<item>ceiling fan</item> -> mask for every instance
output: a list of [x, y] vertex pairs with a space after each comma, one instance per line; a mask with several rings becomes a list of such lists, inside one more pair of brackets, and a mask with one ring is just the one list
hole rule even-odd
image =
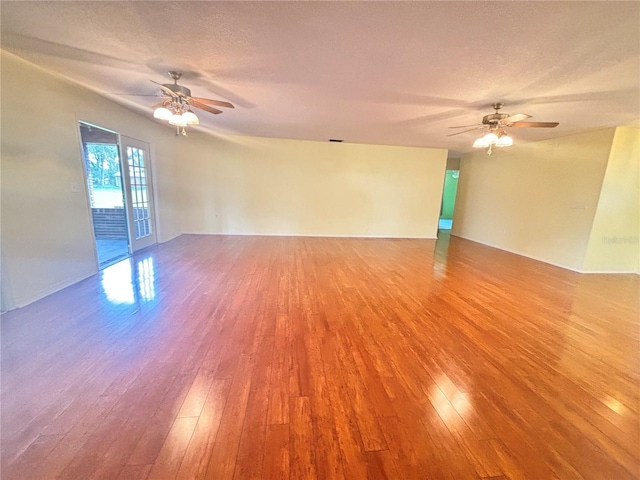
[[182, 77], [182, 73], [177, 71], [169, 71], [168, 73], [175, 83], [171, 84], [162, 84], [152, 80], [150, 81], [159, 86], [165, 99], [161, 102], [153, 106], [154, 110], [154, 117], [162, 120], [166, 120], [171, 124], [176, 126], [176, 135], [181, 134], [186, 135], [185, 127], [188, 125], [195, 125], [199, 123], [199, 119], [190, 108], [196, 108], [214, 114], [219, 114], [223, 111], [212, 106], [231, 108], [235, 106], [229, 102], [217, 100], [191, 96], [191, 89], [178, 84], [178, 80]]
[[500, 147], [511, 146], [514, 140], [508, 135], [504, 129], [509, 127], [528, 128], [554, 128], [560, 124], [557, 122], [531, 122], [523, 121], [532, 116], [527, 114], [517, 114], [511, 115], [504, 113], [500, 113], [500, 109], [504, 106], [503, 103], [497, 102], [492, 105], [496, 112], [484, 116], [481, 124], [450, 127], [448, 128], [466, 128], [468, 129], [454, 133], [446, 136], [452, 136], [480, 129], [489, 129], [488, 133], [474, 142], [473, 146], [477, 148], [489, 148], [487, 153], [491, 155], [493, 146]]

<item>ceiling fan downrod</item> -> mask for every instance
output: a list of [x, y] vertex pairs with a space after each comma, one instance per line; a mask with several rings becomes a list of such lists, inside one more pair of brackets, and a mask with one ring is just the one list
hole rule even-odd
[[178, 85], [177, 84], [178, 80], [182, 77], [182, 73], [177, 71], [169, 71], [168, 73], [170, 77], [174, 80], [174, 84]]

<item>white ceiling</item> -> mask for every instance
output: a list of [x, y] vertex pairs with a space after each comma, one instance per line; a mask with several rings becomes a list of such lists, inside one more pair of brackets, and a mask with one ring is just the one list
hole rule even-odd
[[640, 124], [640, 3], [632, 2], [298, 2], [15, 2], [1, 1], [2, 48], [150, 115], [155, 98], [116, 95], [112, 93], [157, 93], [149, 79], [169, 83], [166, 71], [173, 68], [185, 72], [182, 83], [192, 89], [192, 95], [229, 100], [237, 107], [220, 115], [199, 114], [205, 127], [216, 132], [272, 137], [323, 140], [339, 138], [346, 142], [447, 148], [457, 153], [468, 151], [477, 134], [473, 132], [451, 137], [448, 126], [478, 123], [494, 101], [504, 101], [506, 113], [529, 113], [534, 121], [560, 121], [556, 129], [512, 129], [516, 142], [544, 139], [607, 126]]

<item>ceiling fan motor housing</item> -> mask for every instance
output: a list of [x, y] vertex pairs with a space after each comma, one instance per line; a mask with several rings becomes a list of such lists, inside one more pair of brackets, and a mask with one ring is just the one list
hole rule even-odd
[[191, 90], [188, 88], [175, 84], [163, 84], [163, 86], [169, 89], [175, 93], [179, 95], [184, 96], [191, 97]]
[[508, 117], [509, 115], [510, 114], [493, 113], [495, 114], [490, 114], [483, 117], [482, 123], [488, 125], [496, 124], [501, 120]]

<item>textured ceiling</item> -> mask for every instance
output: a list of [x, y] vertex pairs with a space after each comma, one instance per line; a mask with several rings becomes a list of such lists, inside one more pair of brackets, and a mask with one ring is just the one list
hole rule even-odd
[[504, 101], [506, 113], [529, 113], [534, 121], [560, 121], [556, 129], [512, 129], [516, 143], [542, 139], [616, 125], [639, 125], [640, 110], [640, 2], [264, 2], [13, 2], [1, 1], [2, 48], [149, 115], [156, 98], [112, 94], [117, 93], [155, 94], [157, 90], [149, 79], [168, 82], [167, 69], [185, 71], [182, 83], [192, 89], [192, 95], [230, 100], [238, 107], [219, 115], [199, 114], [204, 127], [217, 132], [272, 137], [323, 140], [339, 137], [347, 142], [446, 148], [458, 153], [468, 151], [477, 134], [473, 132], [451, 137], [448, 126], [478, 123], [494, 101]]

